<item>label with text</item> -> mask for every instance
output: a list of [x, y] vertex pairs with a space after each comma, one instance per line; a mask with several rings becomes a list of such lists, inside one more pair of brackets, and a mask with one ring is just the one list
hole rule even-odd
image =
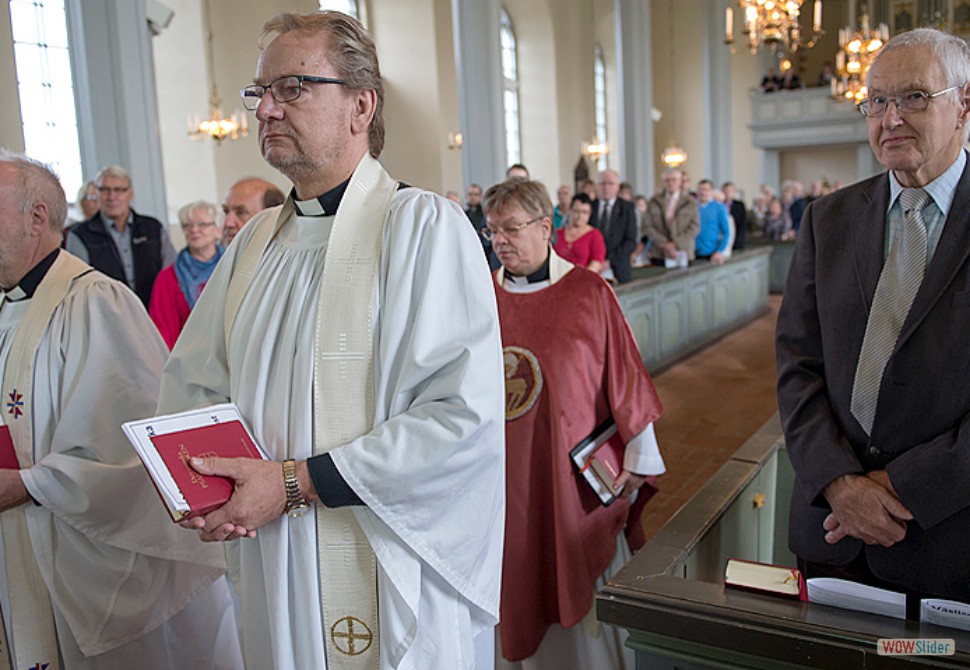
[[877, 640], [877, 650], [879, 655], [884, 656], [949, 656], [955, 654], [955, 643], [953, 639], [892, 638], [885, 638]]

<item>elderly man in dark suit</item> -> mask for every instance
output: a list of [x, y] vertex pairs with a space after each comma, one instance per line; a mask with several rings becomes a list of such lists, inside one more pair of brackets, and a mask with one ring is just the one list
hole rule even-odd
[[618, 197], [621, 182], [618, 173], [612, 170], [606, 170], [600, 174], [598, 189], [598, 198], [592, 202], [592, 213], [590, 224], [603, 232], [607, 250], [607, 258], [617, 283], [624, 283], [631, 280], [631, 255], [637, 245], [638, 229], [636, 210], [633, 203]]
[[889, 171], [813, 201], [806, 210], [777, 325], [778, 397], [787, 446], [796, 474], [790, 517], [790, 545], [808, 576], [840, 576], [909, 593], [970, 601], [970, 291], [970, 177], [964, 145], [970, 106], [970, 51], [964, 41], [936, 30], [920, 29], [895, 36], [879, 54], [868, 75], [869, 98], [858, 106], [866, 118], [871, 149]]

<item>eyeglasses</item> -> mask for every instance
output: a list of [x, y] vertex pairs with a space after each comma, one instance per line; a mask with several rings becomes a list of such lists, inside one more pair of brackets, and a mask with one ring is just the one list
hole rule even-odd
[[216, 225], [214, 221], [203, 221], [201, 222], [196, 222], [182, 223], [181, 226], [182, 230], [188, 230], [194, 227], [201, 229], [205, 229]]
[[857, 108], [864, 117], [880, 117], [887, 111], [890, 101], [895, 104], [899, 112], [904, 113], [918, 112], [927, 109], [930, 100], [959, 88], [963, 85], [955, 85], [933, 93], [926, 93], [922, 91], [911, 91], [895, 97], [890, 97], [879, 95], [864, 99], [857, 104]]
[[122, 187], [108, 187], [102, 186], [97, 188], [98, 192], [103, 195], [120, 195], [126, 193], [130, 188], [130, 186]]
[[510, 239], [517, 236], [519, 232], [534, 222], [542, 220], [545, 216], [540, 216], [526, 222], [507, 226], [503, 226], [497, 229], [490, 227], [486, 227], [481, 231], [481, 235], [488, 241], [493, 241], [496, 235], [500, 233], [505, 237]]
[[268, 87], [256, 84], [244, 87], [239, 92], [245, 108], [251, 111], [255, 110], [266, 92], [270, 92], [275, 102], [280, 103], [292, 102], [298, 99], [301, 95], [304, 82], [329, 84], [346, 85], [344, 80], [327, 77], [304, 75], [292, 75], [279, 78], [272, 82]]

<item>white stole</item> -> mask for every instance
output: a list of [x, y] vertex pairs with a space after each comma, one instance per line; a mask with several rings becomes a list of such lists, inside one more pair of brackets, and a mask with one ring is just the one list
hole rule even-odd
[[[27, 506], [21, 505], [0, 514], [8, 588], [11, 606], [10, 621], [14, 640], [15, 664], [16, 668], [43, 667], [52, 670], [59, 670], [59, 651], [49, 590], [38, 567], [27, 527]], [[21, 411], [11, 413], [7, 423], [21, 468], [26, 469], [33, 465], [32, 387], [35, 355], [56, 308], [61, 304], [77, 278], [91, 271], [91, 267], [66, 252], [61, 251], [36, 291], [17, 329], [5, 367], [2, 387], [4, 399], [22, 401]], [[5, 651], [0, 655], [0, 668], [6, 667], [8, 646], [4, 644]], [[0, 625], [0, 636], [6, 634]]]
[[[384, 224], [398, 185], [368, 153], [354, 171], [336, 215], [327, 248], [319, 292], [314, 334], [313, 410], [314, 414], [314, 453], [319, 456], [372, 430], [375, 412], [373, 355], [374, 307], [378, 280]], [[351, 508], [331, 509], [319, 504], [315, 509], [319, 550], [319, 564], [328, 669], [377, 670], [380, 666], [376, 558]], [[288, 198], [274, 223], [270, 218], [261, 222], [247, 247], [242, 251], [227, 292], [225, 318], [226, 351], [234, 321], [268, 244], [295, 211], [292, 199]]]

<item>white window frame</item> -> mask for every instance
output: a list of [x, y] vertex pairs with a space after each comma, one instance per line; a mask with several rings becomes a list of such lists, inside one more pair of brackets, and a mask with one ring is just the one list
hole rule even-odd
[[507, 166], [522, 162], [521, 155], [521, 142], [520, 89], [517, 47], [517, 40], [513, 24], [507, 10], [502, 6], [500, 14], [500, 46], [502, 58], [503, 104], [503, 110], [506, 144], [506, 156]]
[[[609, 144], [607, 120], [606, 68], [605, 61], [602, 48], [597, 44], [594, 51], [594, 80], [595, 128], [596, 138], [603, 144]], [[599, 172], [607, 169], [607, 157], [604, 153], [598, 157], [596, 165]]]
[[[70, 49], [64, 0], [10, 0], [9, 6], [15, 65], [17, 74], [25, 154], [50, 166], [58, 175], [70, 202], [83, 183], [83, 176]], [[55, 83], [52, 69], [58, 61], [62, 69], [66, 63], [67, 79]]]

